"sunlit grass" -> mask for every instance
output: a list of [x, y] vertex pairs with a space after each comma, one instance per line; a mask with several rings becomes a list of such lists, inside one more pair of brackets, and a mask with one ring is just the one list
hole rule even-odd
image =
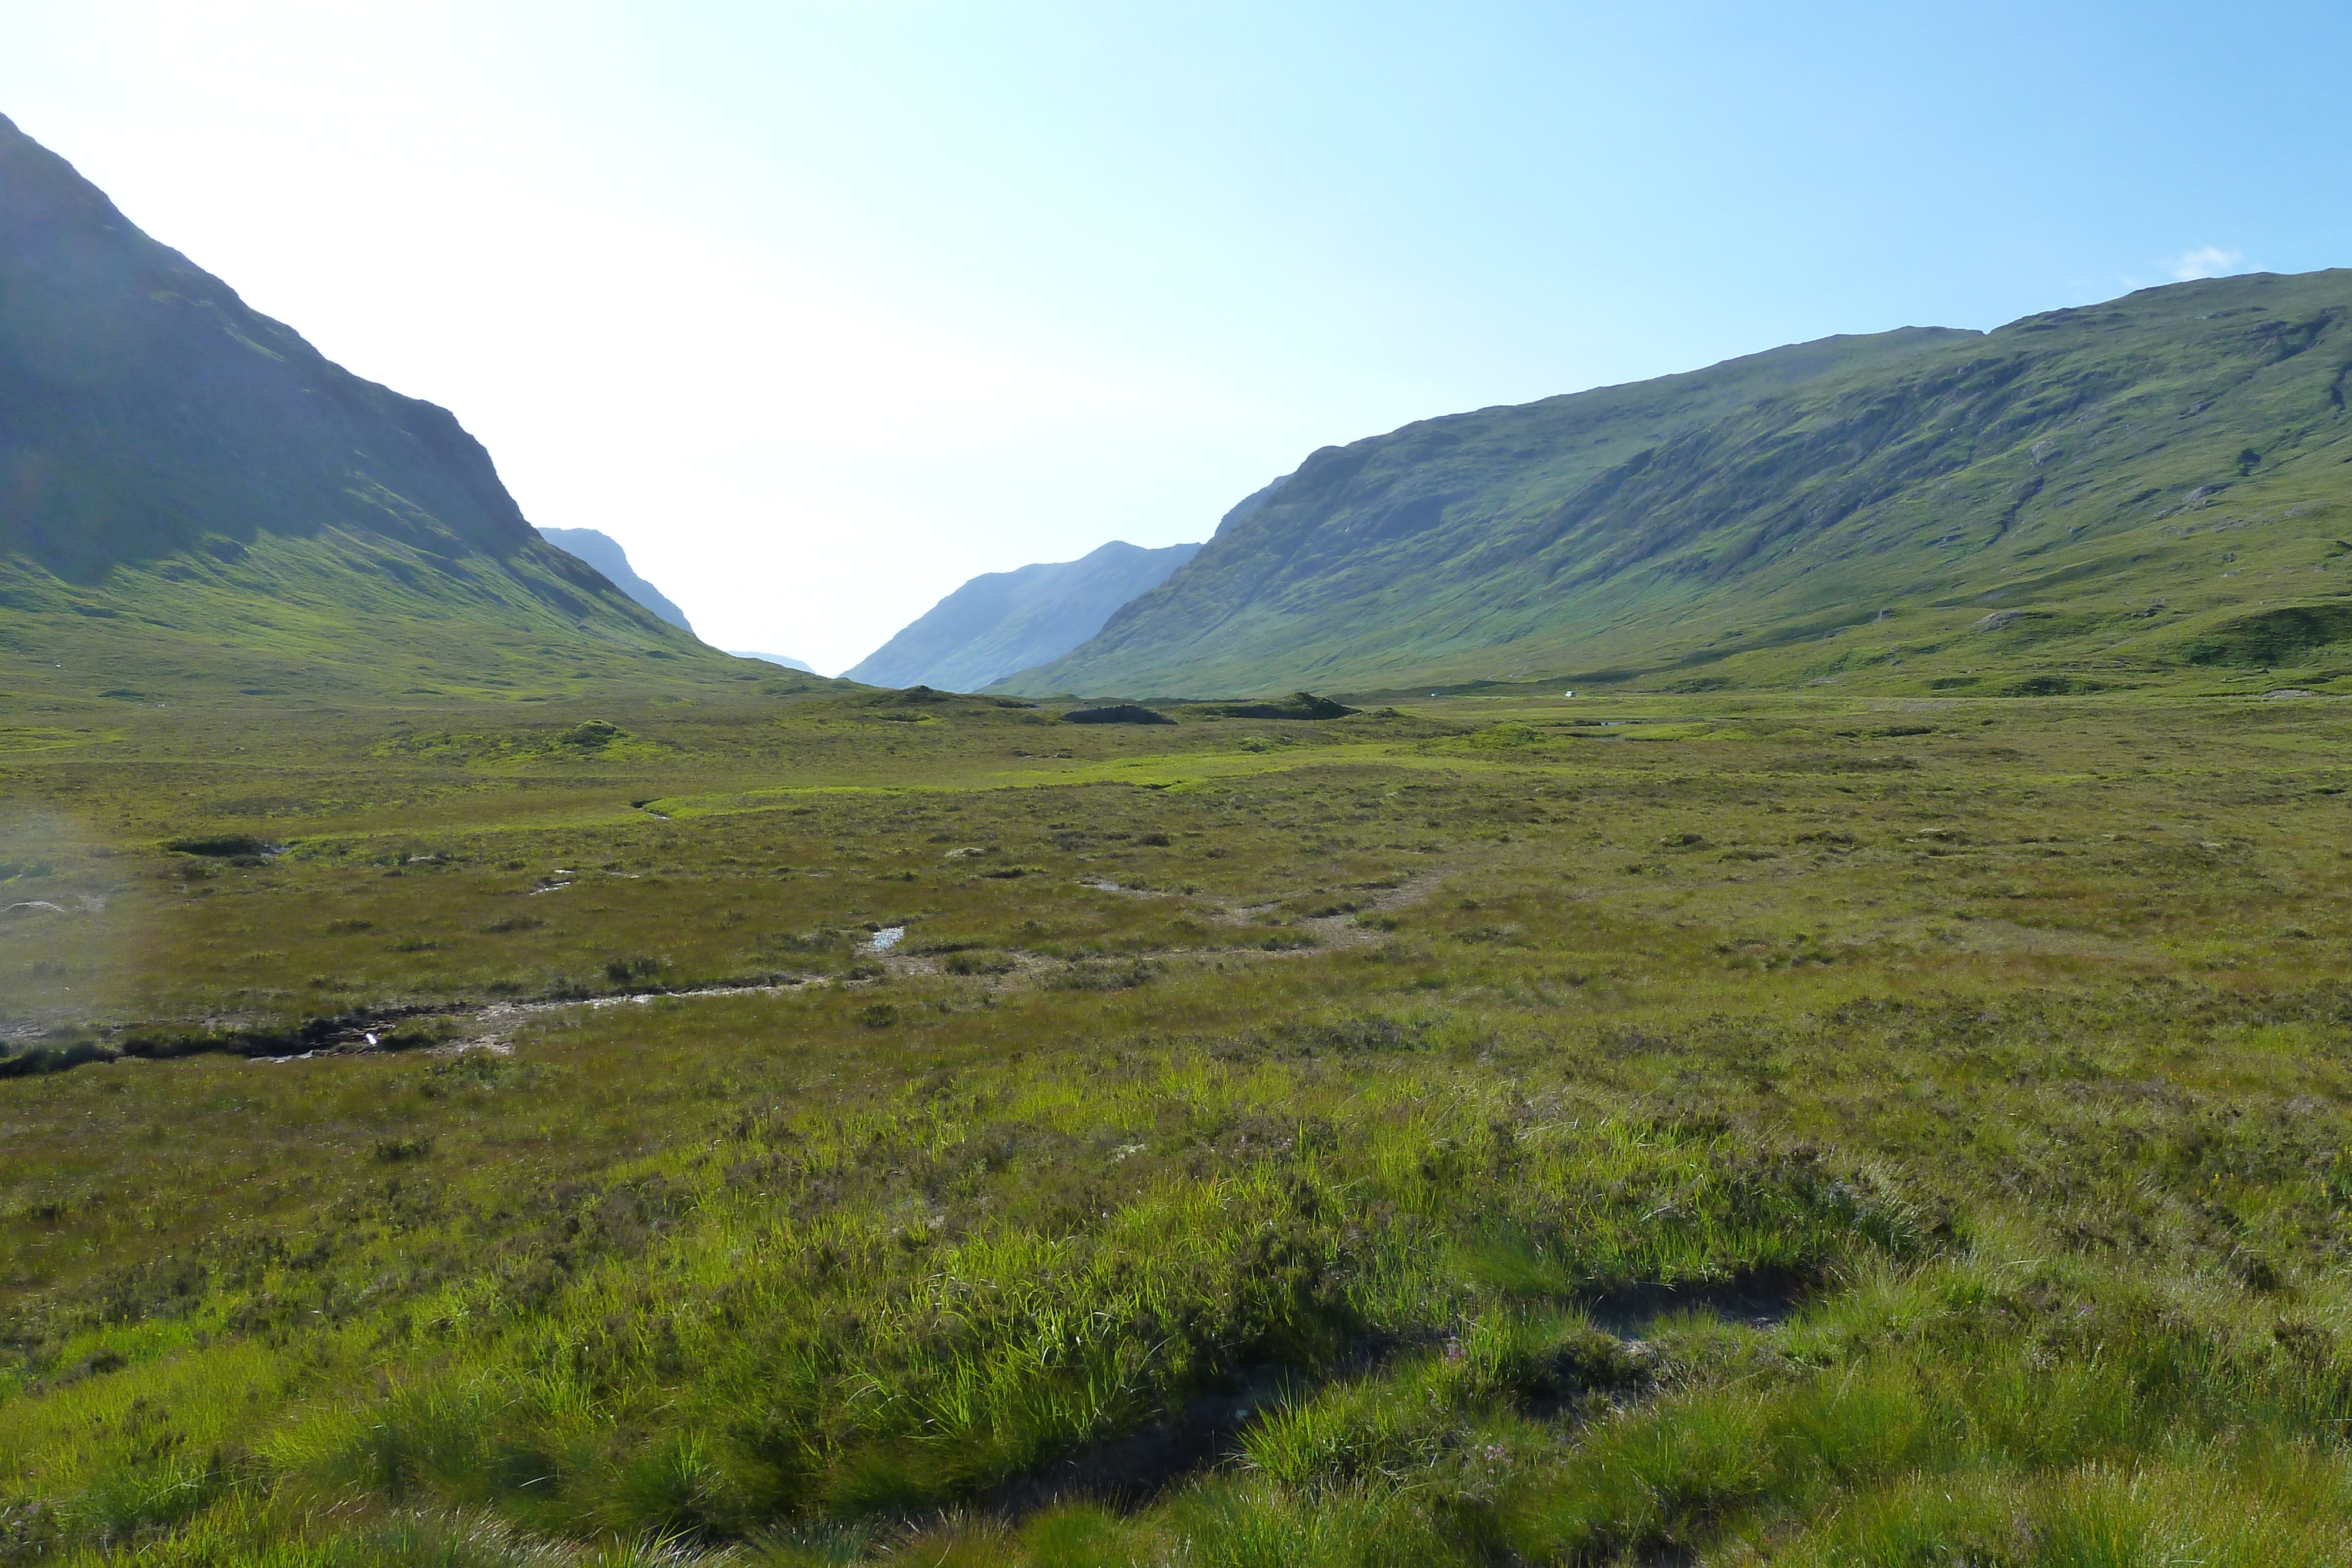
[[[853, 702], [752, 714], [616, 712], [635, 761], [516, 762], [577, 718], [556, 714], [509, 745], [488, 716], [443, 724], [469, 741], [383, 751], [380, 721], [349, 719], [352, 763], [230, 772], [204, 735], [142, 734], [144, 773], [26, 753], [6, 884], [28, 989], [0, 1092], [0, 1561], [335, 1563], [858, 1563], [2337, 1562], [2343, 1558], [2350, 1228], [2341, 724], [2323, 706], [1972, 704], [1911, 713], [1754, 700], [1734, 712], [1649, 698], [1598, 712], [1659, 721], [1641, 746], [1567, 737], [1558, 705], [1459, 702], [1379, 743], [1194, 721], [1122, 735], [980, 704], [916, 725], [865, 721]], [[415, 1048], [269, 1063], [230, 1054], [110, 1060], [142, 1037], [222, 1048], [346, 1013]], [[984, 787], [1010, 752], [1050, 741], [1072, 771], [1233, 766], [1190, 787]], [[956, 788], [752, 795], [775, 779], [909, 767], [885, 742]], [[163, 840], [243, 832], [287, 848], [249, 863], [161, 849]], [[751, 981], [793, 988], [592, 1009], [579, 999]], [[664, 822], [631, 801], [758, 804]], [[887, 964], [866, 945], [882, 925], [907, 931]]]

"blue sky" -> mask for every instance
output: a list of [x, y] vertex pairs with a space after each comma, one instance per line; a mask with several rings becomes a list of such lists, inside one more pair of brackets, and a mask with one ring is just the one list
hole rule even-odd
[[1077, 556], [1111, 537], [1150, 546], [1207, 537], [1226, 507], [1312, 451], [1429, 415], [1684, 370], [1787, 341], [1918, 323], [1980, 327], [2195, 274], [2352, 264], [2347, 163], [2352, 9], [2294, 5], [143, 5], [0, 2], [0, 110], [79, 165], [140, 222], [359, 372], [449, 406], [487, 443], [533, 520], [611, 532], [716, 643], [790, 653], [837, 671], [974, 572]]

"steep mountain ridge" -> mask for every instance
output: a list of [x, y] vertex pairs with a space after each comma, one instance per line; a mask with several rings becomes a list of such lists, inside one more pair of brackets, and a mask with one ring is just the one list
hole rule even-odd
[[1094, 635], [1117, 609], [1161, 582], [1202, 548], [1190, 543], [1149, 549], [1115, 540], [1072, 562], [1036, 563], [970, 580], [844, 674], [845, 679], [894, 687], [924, 685], [950, 691], [972, 691], [1027, 667], [1058, 657]]
[[1435, 420], [1318, 454], [1249, 514], [1229, 518], [1196, 559], [1066, 657], [1004, 683], [1009, 689], [1206, 695], [1575, 676], [1689, 685], [1879, 677], [1897, 685], [2019, 668], [2044, 684], [2136, 678], [2211, 658], [2238, 620], [2341, 591], [2334, 519], [2352, 491], [2341, 466], [2352, 272], [2204, 280], [2026, 319], [1991, 333], [1920, 332], [1798, 346], [1679, 377]]
[[161, 688], [509, 695], [635, 679], [732, 682], [758, 676], [644, 611], [595, 570], [538, 537], [503, 486], [488, 454], [447, 411], [362, 380], [328, 361], [292, 329], [249, 308], [228, 286], [141, 231], [68, 163], [0, 117], [0, 645], [45, 668], [89, 672], [84, 685], [136, 695]]
[[635, 571], [620, 542], [599, 530], [582, 528], [541, 528], [537, 531], [541, 538], [596, 570], [632, 600], [664, 621], [691, 634], [693, 630], [682, 610], [665, 594]]

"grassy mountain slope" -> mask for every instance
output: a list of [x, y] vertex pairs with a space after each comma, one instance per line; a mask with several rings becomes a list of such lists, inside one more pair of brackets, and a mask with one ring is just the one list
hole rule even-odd
[[[1086, 647], [1007, 684], [1017, 689], [1202, 694], [1570, 677], [1678, 687], [1848, 680], [1899, 690], [1976, 685], [2045, 690], [2158, 681], [2211, 665], [2296, 672], [2317, 683], [2352, 664], [2352, 601], [2344, 598], [2343, 503], [2352, 497], [2342, 385], [2352, 359], [2352, 271], [2200, 281], [2024, 319], [1990, 334], [1924, 333], [1800, 346], [1685, 376], [1432, 421], [1315, 455], [1255, 512], [1226, 526], [1190, 567], [1122, 612]], [[1767, 385], [1756, 371], [1781, 355], [1809, 369]]]
[[541, 538], [593, 567], [635, 602], [670, 624], [691, 633], [692, 627], [680, 608], [633, 569], [620, 542], [596, 529], [585, 528], [542, 528], [537, 530]]
[[1195, 543], [1149, 549], [1115, 540], [1073, 562], [1032, 564], [1008, 572], [984, 574], [967, 582], [845, 674], [845, 678], [885, 686], [925, 685], [968, 692], [1068, 652], [1094, 634], [1118, 608], [1159, 584], [1201, 549]]
[[446, 411], [362, 380], [327, 361], [291, 329], [248, 308], [227, 286], [141, 232], [72, 168], [0, 118], [0, 646], [35, 668], [67, 672], [78, 695], [236, 689], [542, 695], [612, 679], [737, 683], [741, 668], [640, 608], [593, 570], [538, 538], [501, 484], [488, 454]]

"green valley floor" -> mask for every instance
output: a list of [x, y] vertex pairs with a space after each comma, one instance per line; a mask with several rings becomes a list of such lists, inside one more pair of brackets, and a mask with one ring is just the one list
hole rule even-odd
[[1493, 693], [1297, 722], [1171, 706], [1172, 725], [1067, 724], [1055, 706], [815, 686], [802, 694], [410, 706], [11, 699], [0, 729], [0, 1564], [2273, 1564], [2352, 1562], [2352, 698], [2179, 691], [2001, 699]]

